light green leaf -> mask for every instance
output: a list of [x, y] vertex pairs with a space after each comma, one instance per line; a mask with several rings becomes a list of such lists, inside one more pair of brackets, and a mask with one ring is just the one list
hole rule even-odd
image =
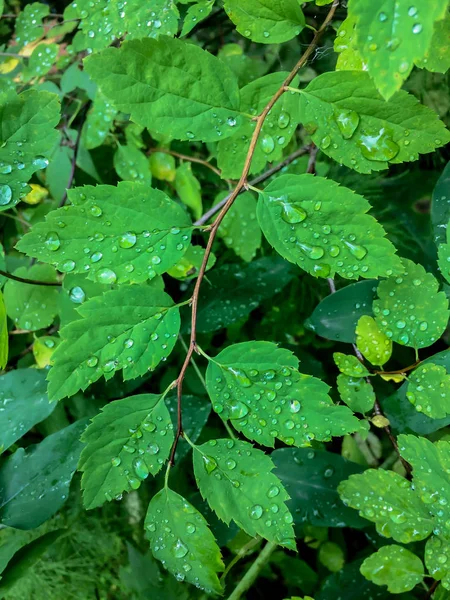
[[450, 591], [450, 565], [448, 565], [448, 557], [450, 554], [450, 543], [448, 539], [442, 538], [436, 535], [432, 535], [427, 541], [425, 548], [425, 564], [429, 572], [436, 580], [440, 580], [443, 588]]
[[[4, 288], [4, 300], [7, 314], [14, 322], [18, 328], [33, 331], [45, 328], [51, 325], [58, 311], [57, 305], [59, 290], [57, 286], [45, 286], [23, 283], [9, 279]], [[49, 265], [36, 264], [29, 268], [20, 266], [13, 274], [27, 279], [49, 282], [57, 282], [56, 273], [54, 268]]]
[[118, 112], [108, 99], [97, 90], [92, 106], [88, 112], [86, 120], [82, 130], [83, 142], [86, 149], [92, 149], [98, 147], [105, 141], [113, 125], [114, 120]]
[[191, 209], [195, 219], [199, 219], [203, 212], [202, 207], [201, 184], [192, 172], [191, 163], [185, 162], [176, 170], [175, 179], [175, 187], [177, 195], [184, 204]]
[[356, 24], [356, 18], [352, 16], [348, 16], [341, 24], [337, 31], [334, 46], [335, 52], [339, 53], [338, 59], [336, 65], [336, 71], [342, 70], [357, 71], [365, 70], [362, 59], [356, 47], [356, 34], [355, 30]]
[[8, 335], [7, 316], [5, 304], [2, 292], [0, 290], [0, 369], [4, 369], [7, 363], [8, 357]]
[[[236, 254], [245, 261], [249, 262], [253, 259], [261, 245], [261, 230], [256, 218], [256, 202], [254, 197], [250, 192], [245, 192], [237, 197], [225, 216], [218, 230], [218, 234], [223, 240], [227, 247], [233, 249]], [[225, 193], [217, 198], [218, 201], [227, 194]]]
[[405, 270], [402, 276], [398, 277], [393, 276], [380, 283], [377, 290], [378, 298], [374, 301], [373, 308], [377, 324], [387, 337], [402, 345], [420, 348], [429, 346], [440, 338], [446, 327], [449, 319], [448, 302], [444, 292], [438, 292], [439, 285], [437, 280], [431, 273], [427, 273], [421, 265], [417, 265], [406, 259], [402, 259]]
[[441, 419], [446, 417], [450, 412], [450, 375], [448, 375], [446, 369], [442, 366], [428, 362], [425, 364], [421, 364], [409, 375], [406, 396], [418, 411], [421, 412], [434, 419]]
[[[224, 178], [239, 178], [242, 170], [256, 124], [252, 117], [260, 113], [282, 85], [288, 73], [284, 72], [277, 72], [262, 77], [250, 83], [241, 89], [241, 111], [247, 113], [243, 118], [243, 124], [235, 130], [235, 134], [218, 143], [218, 164]], [[299, 123], [298, 102], [296, 95], [284, 93], [276, 103], [265, 120], [254, 151], [250, 168], [250, 173], [258, 173], [265, 167], [266, 163], [281, 160], [283, 155], [283, 150], [289, 143]]]
[[328, 570], [332, 572], [336, 572], [340, 571], [343, 567], [345, 563], [345, 556], [343, 551], [341, 547], [337, 544], [330, 541], [326, 541], [320, 545], [318, 555], [318, 559], [321, 564], [325, 566]]
[[315, 78], [300, 94], [300, 109], [305, 126], [312, 134], [312, 139], [323, 152], [338, 162], [361, 173], [369, 173], [386, 169], [388, 165], [417, 160], [420, 154], [428, 153], [450, 141], [450, 134], [434, 111], [420, 104], [416, 98], [403, 91], [398, 91], [387, 103], [378, 93], [367, 72], [345, 71], [323, 73]]
[[210, 441], [194, 448], [193, 456], [195, 477], [202, 495], [221, 520], [228, 524], [232, 520], [249, 535], [253, 537], [257, 535], [292, 550], [297, 550], [292, 524], [294, 520], [285, 503], [289, 498], [280, 480], [271, 472], [275, 466], [270, 458], [247, 442], [228, 439], [220, 439]]
[[422, 59], [429, 50], [434, 31], [434, 22], [445, 17], [448, 3], [441, 0], [417, 0], [413, 3], [409, 0], [384, 0], [380, 3], [368, 3], [364, 0], [350, 0], [349, 5], [349, 15], [357, 20], [356, 29], [357, 35], [356, 44], [363, 59], [367, 64], [368, 70], [383, 98], [389, 99], [401, 86], [412, 70], [415, 61]]
[[209, 362], [206, 374], [206, 385], [215, 410], [222, 418], [229, 419], [234, 427], [249, 439], [273, 448], [276, 437], [288, 445], [309, 446], [313, 439], [321, 441], [330, 440], [333, 435], [340, 436], [359, 430], [360, 424], [347, 408], [334, 405], [328, 394], [329, 387], [325, 383], [314, 377], [297, 372], [298, 360], [290, 351], [280, 348], [272, 342], [255, 341], [235, 344], [225, 349]]
[[337, 379], [337, 387], [342, 400], [352, 411], [356, 412], [365, 413], [369, 411], [373, 408], [375, 400], [375, 394], [372, 385], [363, 378], [349, 376], [344, 374], [340, 374]]
[[359, 378], [371, 375], [367, 369], [359, 360], [356, 356], [350, 355], [346, 355], [336, 351], [333, 355], [334, 360], [339, 370], [344, 374], [351, 377]]
[[62, 342], [53, 355], [54, 364], [49, 373], [49, 396], [52, 401], [75, 394], [78, 390], [83, 390], [102, 376], [108, 381], [117, 370], [123, 369], [124, 380], [128, 380], [145, 374], [155, 368], [161, 360], [169, 355], [175, 345], [180, 325], [179, 309], [167, 294], [147, 285], [133, 285], [120, 288], [95, 297], [81, 305], [78, 311], [83, 318], [70, 323], [60, 331]]
[[59, 50], [59, 45], [54, 43], [48, 44], [43, 43], [35, 47], [30, 57], [27, 65], [24, 69], [21, 74], [23, 81], [28, 81], [35, 77], [42, 77], [48, 72], [56, 61]]
[[133, 145], [118, 145], [113, 161], [114, 161], [114, 168], [121, 179], [127, 181], [141, 181], [148, 186], [151, 184], [151, 175], [150, 166], [147, 158], [143, 152]]
[[213, 8], [215, 0], [202, 0], [197, 3], [190, 6], [187, 11], [184, 21], [181, 33], [181, 36], [185, 36], [199, 23], [209, 16]]
[[38, 2], [34, 2], [25, 6], [18, 16], [16, 21], [15, 30], [15, 40], [18, 46], [16, 46], [17, 50], [21, 49], [28, 44], [44, 36], [44, 28], [42, 22], [44, 17], [48, 16], [50, 12], [50, 7], [46, 4]]
[[124, 43], [120, 49], [110, 48], [85, 60], [86, 70], [100, 88], [103, 94], [113, 102], [117, 109], [130, 114], [133, 121], [159, 133], [181, 140], [217, 141], [234, 133], [234, 126], [240, 124], [239, 105], [239, 92], [237, 82], [231, 70], [218, 58], [196, 46], [176, 39], [162, 38], [158, 41], [151, 39], [136, 40]]
[[175, 159], [172, 155], [162, 152], [154, 152], [150, 155], [149, 162], [152, 175], [157, 179], [171, 182], [175, 180], [176, 172], [176, 164]]
[[424, 68], [431, 72], [446, 73], [450, 66], [450, 16], [447, 11], [444, 19], [440, 20], [435, 23], [433, 35], [428, 49], [422, 58], [416, 61], [416, 65], [420, 68]]
[[369, 580], [378, 585], [387, 585], [388, 591], [395, 594], [409, 591], [422, 581], [424, 576], [424, 568], [421, 560], [415, 554], [400, 546], [394, 545], [388, 545], [381, 548], [375, 553], [365, 559], [361, 566], [361, 573]]
[[191, 233], [190, 220], [183, 209], [162, 192], [151, 188], [143, 182], [120, 182], [117, 187], [109, 186], [85, 186], [69, 190], [69, 198], [73, 205], [52, 211], [47, 216], [45, 222], [37, 223], [31, 232], [24, 236], [17, 245], [18, 249], [27, 254], [53, 264], [64, 273], [87, 273], [89, 279], [102, 283], [142, 282], [161, 274], [178, 262], [188, 247]]
[[429, 506], [422, 503], [416, 492], [412, 488], [411, 483], [393, 471], [369, 469], [362, 474], [351, 475], [349, 479], [340, 484], [338, 490], [345, 505], [358, 509], [361, 516], [376, 524], [376, 528], [379, 534], [387, 538], [391, 537], [396, 541], [403, 543], [408, 543], [425, 539], [431, 532], [435, 525], [429, 510]]
[[370, 207], [369, 203], [362, 197], [330, 180], [308, 174], [279, 176], [260, 193], [257, 210], [258, 221], [266, 238], [279, 254], [316, 277], [333, 277], [336, 273], [347, 279], [368, 278], [402, 272], [401, 260], [395, 255], [395, 247], [384, 237], [385, 233], [381, 225], [371, 216], [366, 214]]
[[54, 515], [65, 502], [68, 496], [70, 483], [82, 448], [79, 438], [86, 425], [86, 420], [82, 419], [63, 429], [47, 437], [38, 444], [19, 449], [4, 461], [0, 469], [0, 522], [6, 526], [21, 529], [34, 529]]
[[92, 509], [121, 496], [124, 491], [128, 492], [139, 488], [142, 482], [150, 475], [156, 475], [161, 469], [168, 457], [174, 437], [172, 423], [162, 395], [143, 394], [111, 402], [104, 407], [101, 413], [94, 418], [83, 434], [81, 439], [86, 445], [81, 453], [78, 469], [83, 472], [81, 485], [83, 490], [83, 504], [88, 509]]
[[2, 426], [0, 430], [0, 453], [8, 448], [30, 430], [33, 426], [42, 421], [53, 412], [56, 404], [49, 403], [46, 388], [45, 373], [31, 369], [19, 369], [8, 372], [0, 377], [0, 386], [1, 392], [0, 396], [1, 418]]
[[379, 328], [375, 320], [371, 316], [365, 315], [359, 319], [356, 328], [356, 343], [357, 347], [363, 356], [372, 364], [378, 366], [382, 366], [390, 359], [392, 352], [392, 342]]
[[12, 208], [23, 197], [28, 193], [29, 188], [26, 184], [35, 172], [46, 167], [49, 163], [48, 158], [51, 154], [59, 138], [59, 133], [54, 129], [60, 118], [60, 108], [58, 97], [50, 92], [28, 90], [18, 95], [11, 91], [0, 96], [0, 110], [2, 118], [2, 128], [0, 134], [0, 211]]
[[[166, 272], [171, 276], [179, 280], [191, 279], [197, 276], [203, 260], [205, 252], [204, 248], [200, 246], [196, 246], [190, 245], [181, 259], [170, 269]], [[215, 264], [216, 260], [215, 254], [211, 253], [207, 261], [206, 272]]]
[[224, 7], [229, 17], [235, 24], [239, 33], [255, 42], [270, 44], [275, 44], [285, 42], [297, 36], [302, 30], [305, 24], [304, 16], [297, 0], [245, 0], [245, 4], [239, 0], [226, 0]]
[[154, 556], [163, 562], [164, 566], [179, 580], [183, 580], [195, 585], [209, 594], [221, 594], [223, 591], [216, 572], [223, 571], [225, 567], [222, 560], [220, 550], [203, 516], [190, 504], [183, 497], [166, 487], [153, 497], [149, 505], [145, 520], [146, 533]]

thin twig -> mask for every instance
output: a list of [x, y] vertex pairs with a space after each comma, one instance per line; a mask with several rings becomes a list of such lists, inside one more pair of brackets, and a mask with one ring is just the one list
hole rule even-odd
[[256, 546], [260, 543], [262, 539], [259, 535], [249, 541], [240, 548], [233, 559], [227, 565], [225, 570], [221, 576], [220, 581], [224, 585], [226, 578], [228, 574], [235, 565], [243, 558]]
[[61, 286], [61, 283], [57, 282], [47, 282], [36, 280], [29, 279], [20, 277], [7, 272], [0, 269], [0, 275], [13, 280], [23, 283], [35, 285], [46, 286]]
[[432, 584], [428, 590], [424, 600], [428, 600], [430, 599], [440, 583], [440, 580], [435, 580]]
[[241, 177], [211, 226], [210, 232], [199, 273], [195, 284], [191, 301], [191, 330], [189, 347], [178, 377], [176, 381], [177, 393], [177, 429], [169, 460], [170, 464], [174, 465], [174, 457], [179, 438], [183, 435], [182, 418], [182, 393], [183, 381], [192, 356], [196, 350], [197, 320], [197, 314], [200, 288], [205, 274], [207, 265], [219, 226], [238, 195], [246, 187], [247, 179], [258, 140], [263, 125], [267, 116], [280, 97], [285, 93], [287, 87], [293, 80], [297, 73], [306, 63], [316, 47], [318, 42], [333, 16], [340, 0], [335, 0], [319, 30], [315, 33], [312, 41], [302, 56], [260, 114], [255, 119], [255, 127], [244, 163]]
[[149, 149], [149, 154], [160, 152], [171, 155], [178, 158], [191, 162], [200, 164], [209, 169], [220, 177], [221, 177], [221, 171], [217, 168], [212, 165], [207, 161], [203, 159], [183, 154], [169, 149], [159, 148], [153, 148]]
[[307, 170], [306, 172], [310, 174], [316, 174], [316, 162], [318, 150], [318, 147], [313, 143], [312, 142], [309, 153], [310, 154], [308, 163]]

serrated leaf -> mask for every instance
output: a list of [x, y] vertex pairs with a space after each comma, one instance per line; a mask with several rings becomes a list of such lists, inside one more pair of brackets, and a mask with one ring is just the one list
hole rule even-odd
[[[239, 112], [239, 92], [236, 79], [230, 69], [220, 60], [197, 46], [176, 39], [162, 38], [157, 41], [152, 39], [134, 40], [124, 43], [120, 49], [109, 48], [100, 53], [87, 58], [85, 64], [87, 72], [99, 86], [103, 94], [113, 102], [117, 109], [130, 114], [132, 121], [173, 138], [183, 140], [217, 141], [234, 133], [233, 127], [241, 122]], [[197, 85], [201, 79], [202, 86]]]
[[348, 355], [338, 352], [333, 353], [333, 358], [339, 370], [344, 374], [348, 376], [357, 378], [364, 377], [371, 375], [367, 369], [360, 361], [356, 356]]
[[86, 273], [89, 279], [106, 284], [132, 282], [142, 282], [163, 273], [179, 261], [188, 247], [191, 233], [191, 222], [183, 209], [161, 191], [149, 187], [144, 182], [121, 182], [116, 186], [83, 186], [69, 191], [69, 198], [73, 205], [52, 211], [47, 215], [45, 223], [37, 223], [31, 232], [24, 236], [17, 245], [18, 249], [45, 262], [49, 262], [65, 273]]
[[297, 0], [245, 0], [245, 5], [239, 0], [226, 0], [224, 7], [230, 19], [236, 26], [239, 33], [255, 42], [270, 44], [275, 44], [285, 42], [297, 36], [302, 30], [305, 25], [305, 18]]
[[15, 40], [19, 49], [44, 36], [43, 18], [49, 15], [50, 11], [50, 7], [43, 3], [35, 2], [25, 6], [18, 15], [15, 25]]
[[[247, 191], [237, 197], [225, 216], [218, 230], [218, 234], [223, 240], [227, 247], [233, 249], [236, 254], [245, 261], [249, 262], [253, 259], [261, 245], [261, 230], [256, 218], [256, 201], [253, 195]], [[223, 194], [219, 196], [218, 200], [222, 199], [227, 194]]]
[[349, 5], [349, 15], [355, 18], [357, 35], [356, 44], [359, 51], [377, 88], [386, 99], [390, 98], [401, 86], [412, 70], [415, 61], [422, 59], [428, 50], [433, 36], [435, 21], [443, 19], [447, 10], [446, 3], [439, 0], [417, 0], [412, 4], [410, 0], [388, 0], [380, 4], [372, 3], [368, 6], [366, 0], [350, 0]]
[[433, 36], [427, 50], [421, 59], [415, 61], [418, 68], [424, 68], [431, 72], [446, 73], [450, 67], [450, 16], [447, 11], [444, 19], [435, 22], [434, 27]]
[[408, 591], [412, 589], [423, 580], [424, 574], [424, 568], [421, 559], [410, 551], [400, 546], [394, 545], [388, 545], [381, 548], [375, 553], [365, 559], [361, 566], [361, 573], [368, 579], [378, 585], [387, 585], [388, 591], [392, 593], [400, 593]]
[[212, 10], [214, 5], [215, 0], [202, 0], [190, 6], [187, 11], [185, 16], [181, 33], [181, 36], [185, 36], [199, 23], [208, 17]]
[[97, 90], [92, 106], [88, 112], [85, 123], [83, 127], [83, 142], [86, 149], [93, 149], [101, 145], [105, 140], [113, 126], [113, 122], [118, 112], [108, 99]]
[[450, 553], [450, 543], [447, 539], [434, 535], [427, 540], [425, 548], [425, 564], [430, 575], [434, 577], [434, 579], [440, 581], [443, 588], [450, 591], [450, 567], [448, 564], [448, 557]]
[[46, 167], [49, 163], [48, 158], [51, 154], [59, 138], [59, 134], [54, 128], [60, 119], [60, 107], [57, 95], [44, 91], [28, 90], [18, 95], [12, 91], [0, 97], [0, 109], [2, 120], [2, 129], [0, 133], [0, 211], [12, 208], [29, 190], [27, 183], [35, 172]]
[[402, 272], [401, 260], [395, 255], [395, 247], [384, 237], [385, 233], [382, 227], [374, 218], [366, 213], [371, 207], [364, 198], [330, 180], [308, 174], [279, 176], [260, 193], [257, 209], [258, 221], [266, 238], [279, 254], [316, 277], [333, 277], [336, 273], [347, 279], [368, 278]]
[[0, 410], [1, 414], [0, 441], [0, 453], [7, 449], [38, 423], [42, 421], [53, 412], [56, 404], [49, 403], [46, 388], [45, 373], [31, 369], [17, 369], [0, 376]]
[[20, 529], [34, 529], [54, 515], [66, 501], [68, 495], [70, 483], [82, 448], [79, 438], [86, 425], [86, 420], [82, 419], [63, 429], [47, 437], [38, 444], [19, 449], [4, 461], [0, 469], [0, 521], [3, 525]]
[[8, 335], [7, 316], [6, 309], [2, 292], [0, 290], [0, 369], [4, 369], [7, 363], [8, 357]]
[[[8, 278], [4, 288], [4, 300], [7, 314], [14, 322], [17, 328], [33, 331], [50, 326], [58, 312], [57, 305], [59, 290], [57, 286], [45, 286], [23, 283]], [[47, 282], [56, 282], [56, 270], [49, 265], [42, 265], [36, 264], [29, 268], [20, 266], [13, 274], [23, 278]]]
[[440, 338], [446, 327], [449, 319], [448, 302], [444, 292], [438, 292], [439, 285], [437, 280], [431, 273], [427, 273], [423, 267], [403, 258], [404, 272], [400, 277], [393, 276], [380, 283], [377, 289], [378, 298], [373, 302], [373, 309], [377, 324], [387, 337], [400, 344], [418, 349], [429, 346]]
[[279, 439], [289, 445], [309, 446], [313, 439], [321, 441], [330, 440], [333, 435], [342, 435], [359, 430], [360, 424], [347, 408], [334, 405], [328, 394], [329, 387], [325, 383], [314, 377], [297, 372], [298, 360], [290, 351], [278, 347], [273, 342], [254, 341], [235, 344], [225, 349], [209, 362], [206, 374], [207, 389], [213, 403], [213, 408], [222, 418], [230, 419], [232, 425], [249, 439], [263, 445], [273, 447], [275, 439]]
[[90, 281], [84, 275], [70, 274], [65, 274], [62, 287], [62, 291], [58, 298], [60, 323], [62, 328], [72, 321], [82, 318], [76, 309], [82, 304], [93, 297], [101, 294], [112, 289], [112, 285], [106, 285]]
[[446, 369], [442, 366], [428, 362], [425, 364], [421, 364], [409, 375], [406, 396], [417, 411], [422, 412], [434, 419], [441, 419], [446, 417], [450, 412], [450, 375], [448, 375]]
[[108, 381], [117, 370], [123, 369], [123, 377], [125, 381], [145, 374], [155, 368], [161, 360], [169, 355], [175, 345], [180, 325], [179, 309], [167, 294], [147, 285], [135, 285], [120, 288], [95, 297], [81, 305], [78, 311], [83, 318], [72, 322], [60, 330], [62, 342], [53, 355], [54, 364], [49, 373], [49, 396], [52, 401], [75, 394], [78, 390], [84, 390], [103, 375]]
[[193, 456], [195, 477], [201, 493], [218, 517], [228, 524], [232, 520], [249, 535], [253, 537], [257, 535], [292, 550], [296, 549], [293, 527], [293, 518], [285, 503], [289, 498], [280, 480], [271, 472], [275, 466], [270, 458], [247, 442], [227, 439], [220, 439], [210, 441], [194, 448]]
[[378, 93], [367, 72], [345, 71], [323, 73], [316, 78], [300, 93], [300, 110], [304, 124], [312, 133], [312, 139], [321, 150], [337, 162], [361, 173], [369, 173], [386, 169], [388, 165], [417, 160], [419, 154], [428, 153], [450, 141], [450, 134], [435, 112], [422, 105], [412, 95], [400, 90], [387, 103]]
[[83, 502], [86, 509], [93, 509], [121, 495], [124, 491], [128, 492], [138, 489], [149, 474], [156, 475], [161, 469], [169, 455], [174, 437], [172, 423], [162, 395], [143, 394], [111, 402], [104, 407], [101, 413], [96, 416], [84, 432], [81, 440], [86, 444], [81, 454], [77, 469], [83, 472], [81, 485], [83, 490]]
[[360, 318], [356, 327], [356, 343], [357, 347], [363, 356], [372, 364], [378, 366], [384, 365], [390, 358], [392, 354], [392, 342], [379, 328], [376, 322], [371, 316], [365, 315]]
[[179, 580], [183, 580], [195, 585], [207, 593], [221, 594], [223, 590], [216, 573], [223, 571], [225, 567], [222, 560], [220, 550], [206, 521], [199, 511], [178, 494], [166, 487], [153, 497], [149, 505], [145, 520], [146, 535], [150, 542], [150, 546], [155, 557], [163, 562], [164, 566]]
[[392, 537], [396, 542], [407, 543], [424, 539], [431, 533], [435, 525], [427, 506], [423, 504], [409, 482], [395, 472], [382, 470], [368, 469], [362, 474], [351, 475], [349, 479], [341, 483], [338, 488], [339, 493], [344, 504], [358, 510], [360, 515], [375, 524], [378, 533], [385, 537]]
[[175, 179], [175, 187], [177, 195], [184, 204], [191, 209], [195, 219], [199, 219], [203, 212], [202, 207], [201, 184], [192, 172], [191, 163], [185, 162], [176, 170]]
[[441, 244], [446, 242], [447, 238], [446, 234], [448, 223], [450, 220], [450, 162], [448, 162], [435, 186], [433, 192], [431, 210], [431, 218], [433, 226], [434, 240], [436, 244]]
[[356, 412], [365, 413], [369, 411], [373, 408], [375, 400], [375, 394], [372, 385], [363, 378], [349, 376], [344, 374], [340, 374], [337, 379], [337, 385], [340, 396], [342, 400], [352, 411]]
[[148, 186], [151, 184], [152, 177], [148, 160], [144, 153], [136, 147], [132, 145], [121, 145], [119, 144], [113, 159], [115, 170], [121, 179], [127, 181], [141, 181]]

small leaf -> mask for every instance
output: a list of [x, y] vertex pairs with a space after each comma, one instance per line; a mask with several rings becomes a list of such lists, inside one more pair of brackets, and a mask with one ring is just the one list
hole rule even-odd
[[385, 237], [384, 228], [371, 216], [366, 214], [371, 207], [364, 198], [330, 180], [308, 174], [300, 175], [286, 175], [278, 177], [260, 193], [257, 210], [258, 221], [267, 240], [282, 257], [317, 277], [333, 277], [336, 273], [347, 279], [368, 278], [403, 272], [400, 260], [395, 254], [395, 248]]
[[405, 270], [402, 276], [398, 277], [393, 276], [380, 283], [377, 290], [378, 298], [374, 301], [373, 308], [375, 319], [378, 325], [388, 338], [402, 345], [418, 348], [427, 347], [440, 338], [446, 327], [449, 319], [448, 300], [443, 292], [438, 292], [439, 285], [436, 279], [431, 273], [427, 273], [421, 265], [417, 265], [406, 259], [402, 259]]
[[421, 364], [409, 375], [406, 396], [419, 412], [423, 412], [428, 416], [435, 419], [441, 419], [446, 417], [450, 412], [450, 375], [448, 375], [446, 369], [442, 366], [428, 362], [425, 364]]
[[203, 213], [202, 204], [201, 187], [200, 183], [192, 172], [192, 168], [190, 162], [185, 162], [176, 170], [175, 181], [175, 188], [178, 196], [182, 202], [192, 210], [195, 219], [199, 219]]
[[359, 378], [371, 375], [370, 374], [366, 367], [362, 364], [356, 356], [350, 355], [346, 355], [336, 351], [333, 355], [334, 360], [339, 370], [344, 374], [350, 377]]
[[162, 152], [154, 152], [150, 155], [149, 164], [152, 174], [156, 179], [171, 182], [175, 181], [176, 171], [176, 166], [175, 159], [172, 155]]
[[30, 185], [31, 191], [21, 200], [25, 203], [31, 205], [36, 205], [41, 203], [48, 195], [48, 190], [40, 185], [31, 183]]
[[141, 181], [148, 186], [151, 184], [151, 173], [149, 164], [145, 154], [136, 147], [132, 145], [118, 145], [117, 151], [114, 155], [114, 168], [121, 179], [127, 181]]
[[253, 537], [259, 535], [270, 541], [292, 550], [296, 549], [293, 527], [293, 518], [285, 503], [289, 497], [279, 479], [271, 472], [274, 466], [270, 457], [246, 442], [220, 438], [195, 447], [193, 454], [195, 477], [202, 495], [221, 520], [228, 524], [232, 520], [249, 535]]
[[27, 82], [31, 79], [39, 77], [42, 77], [48, 73], [56, 61], [59, 53], [59, 45], [54, 43], [41, 43], [35, 47], [29, 58], [27, 66], [23, 70], [21, 74], [22, 80]]
[[124, 491], [128, 492], [138, 489], [149, 474], [156, 475], [161, 469], [168, 457], [174, 437], [172, 423], [162, 395], [143, 394], [111, 402], [103, 408], [101, 413], [94, 418], [83, 434], [81, 439], [86, 445], [81, 453], [78, 468], [82, 473], [83, 502], [86, 509], [92, 509], [121, 496]]
[[208, 17], [212, 10], [214, 5], [215, 0], [201, 0], [197, 3], [193, 4], [189, 7], [185, 16], [181, 33], [181, 36], [185, 36], [199, 23]]
[[365, 413], [373, 409], [375, 401], [375, 394], [372, 385], [363, 378], [359, 377], [354, 377], [343, 374], [340, 374], [337, 379], [337, 384], [339, 393], [342, 400], [353, 412]]
[[450, 565], [448, 565], [448, 557], [450, 553], [450, 543], [448, 539], [442, 538], [436, 535], [433, 535], [427, 540], [425, 548], [425, 564], [431, 576], [440, 581], [443, 588], [450, 591]]
[[424, 576], [424, 570], [422, 562], [415, 554], [400, 546], [394, 545], [388, 545], [381, 548], [369, 557], [365, 559], [361, 567], [361, 573], [368, 579], [378, 585], [387, 585], [388, 591], [395, 594], [409, 591], [422, 581]]
[[384, 428], [389, 426], [390, 424], [389, 420], [383, 415], [374, 415], [370, 420], [373, 425], [378, 428]]
[[52, 355], [57, 346], [59, 345], [60, 341], [59, 337], [53, 336], [43, 336], [34, 340], [32, 351], [36, 362], [37, 368], [42, 369], [48, 367], [52, 362]]
[[180, 325], [179, 310], [168, 295], [150, 286], [141, 286], [134, 285], [120, 288], [95, 297], [81, 305], [78, 310], [82, 318], [70, 323], [60, 331], [62, 342], [53, 355], [54, 364], [49, 373], [49, 396], [52, 401], [75, 394], [79, 390], [83, 390], [102, 376], [108, 381], [118, 369], [123, 369], [124, 380], [128, 380], [145, 374], [155, 368], [161, 360], [169, 355], [175, 345]]
[[118, 112], [111, 103], [101, 92], [97, 91], [96, 95], [91, 108], [88, 112], [86, 120], [83, 129], [83, 140], [85, 148], [89, 149], [93, 149], [100, 146], [106, 139], [113, 125], [113, 122]]
[[345, 563], [345, 557], [344, 553], [342, 549], [339, 545], [335, 543], [330, 541], [326, 541], [320, 546], [318, 554], [318, 559], [322, 565], [324, 565], [329, 571], [334, 572], [340, 571], [343, 567]]
[[368, 361], [374, 365], [381, 366], [385, 364], [390, 358], [392, 353], [392, 342], [379, 328], [376, 322], [371, 316], [365, 315], [360, 318], [356, 327], [356, 343], [357, 347], [361, 353]]
[[400, 383], [406, 379], [406, 373], [392, 374], [387, 374], [379, 373], [379, 376], [385, 381], [392, 381], [396, 383]]
[[[254, 197], [250, 192], [245, 192], [238, 196], [228, 211], [223, 220], [218, 231], [218, 235], [222, 238], [227, 247], [233, 249], [236, 254], [245, 261], [249, 262], [253, 259], [261, 245], [261, 230], [256, 218], [256, 202]], [[227, 194], [219, 195], [218, 201]]]
[[190, 504], [183, 497], [166, 487], [153, 497], [149, 505], [145, 520], [146, 535], [150, 542], [150, 546], [155, 557], [163, 562], [164, 566], [180, 581], [186, 581], [195, 585], [209, 594], [221, 594], [223, 590], [216, 573], [225, 569], [219, 548], [203, 516]]

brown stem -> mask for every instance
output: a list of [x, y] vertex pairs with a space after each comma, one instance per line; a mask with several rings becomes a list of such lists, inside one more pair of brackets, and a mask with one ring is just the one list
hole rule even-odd
[[202, 262], [194, 288], [191, 305], [192, 310], [191, 317], [191, 330], [189, 347], [179, 375], [176, 381], [178, 405], [178, 420], [177, 429], [170, 457], [170, 464], [174, 465], [174, 457], [179, 438], [183, 435], [182, 420], [182, 389], [184, 377], [192, 356], [196, 348], [196, 328], [199, 293], [206, 269], [207, 264], [219, 226], [238, 195], [246, 187], [248, 175], [258, 139], [265, 120], [270, 111], [292, 81], [299, 69], [303, 67], [314, 50], [319, 40], [332, 18], [339, 3], [339, 0], [334, 1], [320, 29], [315, 33], [312, 41], [302, 56], [260, 114], [255, 119], [256, 125], [252, 136], [240, 179], [224, 204], [211, 227], [207, 244]]
[[46, 282], [24, 278], [12, 274], [2, 270], [0, 270], [0, 275], [13, 280], [23, 283], [35, 285], [46, 286], [61, 286], [61, 283], [57, 282]]
[[200, 164], [209, 169], [220, 177], [221, 177], [221, 171], [217, 168], [212, 165], [207, 161], [203, 159], [183, 154], [169, 149], [159, 148], [151, 148], [149, 151], [150, 154], [160, 152], [171, 155], [180, 159], [195, 163]]
[[307, 170], [306, 172], [310, 174], [316, 174], [316, 162], [318, 150], [318, 147], [313, 143], [312, 142], [309, 153], [310, 154], [308, 163]]
[[431, 599], [432, 596], [435, 591], [439, 585], [440, 584], [440, 580], [435, 580], [432, 584], [428, 590], [424, 599], [424, 600], [428, 600]]

